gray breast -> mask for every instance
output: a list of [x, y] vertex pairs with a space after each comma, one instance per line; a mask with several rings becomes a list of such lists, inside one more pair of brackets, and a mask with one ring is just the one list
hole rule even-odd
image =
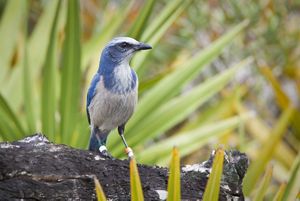
[[133, 89], [123, 94], [116, 94], [109, 91], [105, 88], [103, 83], [103, 79], [100, 80], [97, 87], [97, 92], [92, 101], [88, 109], [90, 114], [91, 120], [91, 125], [99, 127], [100, 130], [104, 130], [109, 131], [127, 122], [132, 115], [137, 102], [137, 86]]

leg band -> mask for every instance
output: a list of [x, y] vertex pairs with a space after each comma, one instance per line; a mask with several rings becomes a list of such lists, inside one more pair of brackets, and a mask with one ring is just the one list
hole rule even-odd
[[106, 146], [102, 145], [99, 147], [99, 151], [102, 153], [104, 152], [102, 151], [107, 151], [107, 150]]

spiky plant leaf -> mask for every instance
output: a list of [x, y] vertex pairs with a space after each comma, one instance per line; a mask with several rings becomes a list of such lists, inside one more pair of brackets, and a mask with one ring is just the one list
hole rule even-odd
[[282, 201], [283, 197], [286, 187], [287, 184], [285, 183], [283, 183], [281, 184], [279, 189], [274, 197], [273, 201]]
[[293, 200], [296, 199], [297, 195], [299, 198], [300, 180], [300, 153], [298, 153], [297, 157], [294, 161], [289, 177], [285, 191], [282, 200], [287, 201]]
[[105, 201], [107, 200], [103, 190], [99, 181], [96, 177], [94, 177], [94, 181], [96, 193], [97, 199], [99, 201]]
[[60, 131], [61, 139], [57, 139], [59, 143], [62, 138], [62, 142], [67, 143], [69, 142], [73, 133], [75, 127], [73, 126], [78, 119], [79, 100], [80, 90], [80, 83], [81, 71], [80, 64], [81, 60], [80, 33], [80, 20], [79, 16], [80, 12], [79, 7], [79, 0], [75, 0], [73, 1], [68, 1], [68, 7], [66, 27], [66, 35], [64, 43], [63, 52], [62, 72], [61, 81], [61, 93], [60, 110], [61, 118]]
[[254, 189], [254, 187], [259, 177], [262, 173], [264, 170], [266, 165], [271, 158], [274, 152], [274, 147], [278, 146], [278, 144], [280, 141], [285, 132], [288, 125], [294, 113], [294, 108], [292, 107], [288, 107], [283, 113], [272, 131], [272, 138], [265, 142], [260, 152], [260, 157], [251, 163], [249, 168], [247, 174], [245, 175], [243, 189], [246, 196], [250, 195], [250, 194]]
[[270, 165], [267, 169], [265, 174], [261, 183], [257, 189], [257, 191], [254, 197], [253, 201], [263, 201], [265, 195], [270, 184], [272, 178], [273, 172], [273, 167]]
[[143, 201], [144, 199], [141, 182], [140, 179], [136, 162], [135, 158], [131, 158], [130, 161], [130, 181], [131, 199], [133, 201]]
[[56, 48], [56, 33], [59, 13], [62, 1], [59, 1], [57, 5], [56, 10], [55, 16], [53, 20], [52, 25], [49, 42], [46, 55], [45, 61], [43, 67], [42, 95], [42, 106], [41, 111], [42, 129], [43, 133], [47, 135], [51, 140], [55, 140], [56, 124], [55, 118], [56, 106], [57, 106], [56, 101], [56, 91], [57, 73], [57, 69], [55, 64]]
[[215, 156], [213, 162], [212, 169], [208, 179], [203, 197], [203, 201], [218, 201], [219, 197], [220, 185], [222, 174], [223, 168], [224, 154], [224, 150], [221, 148], [220, 148], [216, 150]]
[[172, 153], [172, 157], [170, 165], [168, 183], [168, 194], [167, 201], [179, 201], [181, 200], [181, 196], [180, 173], [180, 158], [178, 150], [176, 147], [174, 147]]

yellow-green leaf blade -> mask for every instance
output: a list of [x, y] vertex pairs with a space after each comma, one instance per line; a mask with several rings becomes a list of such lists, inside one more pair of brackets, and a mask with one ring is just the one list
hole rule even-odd
[[[247, 120], [252, 117], [253, 117], [253, 113], [249, 113], [235, 117], [201, 126], [192, 130], [183, 132], [173, 136], [161, 141], [157, 142], [151, 146], [146, 149], [136, 153], [136, 157], [141, 161], [145, 163], [153, 163], [158, 161], [159, 163], [164, 165], [166, 164], [161, 162], [166, 160], [168, 158], [168, 154], [173, 146], [177, 146], [181, 151], [181, 155], [184, 156], [200, 148], [210, 140], [221, 136], [227, 132], [232, 130], [237, 127], [241, 123], [239, 122]], [[157, 155], [160, 155], [159, 160], [157, 160]]]
[[66, 32], [66, 37], [64, 43], [63, 51], [63, 55], [61, 83], [61, 101], [60, 105], [61, 121], [61, 127], [60, 132], [62, 139], [64, 143], [68, 143], [74, 130], [75, 124], [77, 120], [80, 96], [80, 79], [81, 75], [80, 62], [81, 49], [80, 44], [80, 30], [79, 5], [79, 1], [75, 0], [67, 1], [68, 5]]
[[245, 195], [249, 196], [252, 190], [253, 190], [256, 183], [259, 177], [265, 169], [266, 165], [271, 158], [275, 150], [274, 147], [276, 147], [280, 141], [285, 132], [287, 127], [289, 124], [292, 117], [294, 113], [294, 108], [292, 107], [288, 107], [283, 113], [278, 121], [272, 131], [272, 136], [274, 136], [267, 141], [266, 141], [262, 147], [263, 147], [260, 153], [260, 157], [251, 163], [247, 173], [244, 179], [244, 183], [243, 188]]
[[258, 190], [254, 197], [253, 201], [263, 201], [263, 199], [268, 188], [270, 184], [272, 177], [273, 171], [273, 167], [271, 166], [269, 166], [266, 171], [265, 176], [264, 176], [262, 181], [258, 188], [256, 189]]
[[94, 181], [96, 193], [97, 199], [99, 201], [105, 201], [107, 200], [103, 190], [98, 179], [95, 177], [94, 176]]
[[55, 54], [56, 48], [55, 48], [58, 18], [61, 5], [61, 1], [59, 1], [56, 8], [56, 12], [52, 24], [50, 36], [45, 61], [43, 66], [43, 70], [42, 93], [42, 106], [41, 111], [42, 129], [43, 133], [47, 135], [50, 140], [55, 140], [55, 132], [56, 124], [55, 120], [56, 104], [56, 89], [57, 75], [55, 63]]
[[144, 199], [141, 182], [140, 179], [137, 167], [136, 162], [134, 158], [130, 159], [130, 181], [131, 197], [131, 201], [143, 201]]
[[4, 12], [1, 17], [0, 30], [0, 50], [1, 54], [0, 65], [0, 83], [4, 85], [3, 81], [7, 81], [4, 78], [9, 69], [9, 65], [18, 37], [19, 31], [20, 33], [21, 24], [23, 23], [26, 1], [12, 0], [8, 1], [6, 1], [6, 4]]
[[216, 152], [213, 163], [211, 172], [207, 183], [203, 197], [203, 201], [218, 201], [220, 188], [220, 184], [222, 175], [223, 168], [224, 154], [224, 150], [220, 148], [216, 151]]
[[[189, 4], [190, 2], [191, 1], [187, 0], [185, 1], [184, 1], [178, 6], [173, 10], [171, 14], [164, 16], [166, 17], [163, 22], [151, 36], [147, 39], [145, 38], [141, 39], [141, 40], [150, 44], [153, 48], [154, 49], [168, 29], [180, 15]], [[144, 62], [146, 62], [148, 57], [153, 51], [146, 51], [141, 53], [140, 54], [140, 55], [133, 58], [132, 63], [132, 65], [135, 69], [138, 75], [144, 69], [143, 66]], [[169, 12], [168, 7], [170, 4], [166, 6], [157, 19], [165, 15], [164, 12]], [[174, 1], [169, 1], [175, 3], [177, 3]], [[153, 25], [151, 23], [149, 26]], [[148, 30], [144, 31], [147, 32], [147, 31]]]
[[19, 120], [16, 115], [13, 111], [8, 103], [2, 95], [0, 92], [0, 120], [1, 118], [0, 125], [1, 130], [0, 133], [1, 137], [5, 140], [11, 140], [20, 139], [25, 133], [25, 132]]
[[128, 32], [128, 36], [129, 36], [138, 40], [139, 40], [142, 33], [152, 12], [154, 5], [156, 1], [154, 0], [149, 0], [145, 2], [143, 7], [144, 8], [140, 9], [139, 14], [136, 19], [134, 23]]
[[[34, 85], [32, 77], [32, 71], [31, 67], [28, 62], [28, 55], [29, 55], [27, 39], [27, 12], [26, 15], [23, 27], [24, 31], [24, 37], [25, 45], [24, 43], [23, 66], [23, 88], [24, 102], [24, 106], [27, 124], [28, 130], [26, 131], [30, 134], [33, 134], [36, 130], [36, 109], [34, 108], [35, 100], [35, 94], [33, 89], [32, 91]], [[27, 9], [27, 5], [26, 3], [26, 7]]]
[[286, 183], [282, 183], [284, 184], [281, 184], [279, 189], [274, 198], [273, 201], [282, 201], [283, 197], [286, 187]]
[[170, 170], [168, 181], [168, 194], [167, 201], [180, 201], [181, 199], [181, 194], [180, 175], [180, 158], [178, 150], [176, 147], [174, 147], [172, 153], [172, 157], [170, 165]]
[[[132, 120], [128, 124], [127, 131], [128, 141], [131, 146], [136, 146], [135, 145], [155, 137], [159, 134], [164, 132], [168, 129], [185, 119], [189, 115], [197, 109], [201, 105], [223, 88], [230, 80], [237, 70], [251, 62], [251, 59], [246, 59], [225, 71], [215, 76], [200, 84], [194, 88], [190, 91], [183, 95], [175, 98], [155, 109], [155, 110], [148, 114], [141, 120], [132, 127]], [[118, 153], [121, 153], [121, 149], [120, 145], [116, 145], [114, 151], [118, 151]], [[135, 135], [135, 133], [139, 133], [139, 135]]]
[[185, 66], [173, 72], [167, 76], [158, 83], [149, 91], [143, 96], [139, 102], [137, 110], [138, 111], [133, 117], [131, 121], [132, 123], [136, 123], [144, 118], [144, 114], [147, 114], [154, 110], [156, 106], [160, 104], [170, 97], [174, 95], [174, 91], [178, 91], [182, 87], [189, 81], [193, 79], [207, 63], [211, 62], [214, 58], [220, 54], [222, 50], [227, 44], [233, 40], [235, 36], [243, 30], [247, 24], [247, 22], [243, 22], [234, 28], [223, 36], [217, 40], [204, 50], [200, 52], [187, 62]]
[[167, 5], [165, 7], [161, 12], [161, 13], [147, 28], [143, 34], [141, 38], [142, 41], [149, 41], [149, 40], [155, 33], [165, 22], [175, 11], [175, 10], [179, 8], [181, 3], [182, 5], [184, 1], [182, 0], [175, 0], [173, 1], [168, 1]]
[[300, 182], [300, 153], [298, 153], [297, 157], [294, 161], [292, 168], [290, 172], [289, 178], [282, 200], [287, 201], [293, 200], [296, 199], [297, 196], [299, 196]]

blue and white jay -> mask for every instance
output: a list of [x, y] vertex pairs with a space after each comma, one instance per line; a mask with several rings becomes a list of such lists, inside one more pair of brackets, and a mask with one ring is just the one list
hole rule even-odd
[[128, 152], [128, 156], [132, 157], [133, 153], [128, 146], [124, 137], [124, 133], [125, 125], [133, 113], [137, 103], [138, 91], [138, 78], [134, 70], [130, 67], [129, 63], [132, 57], [137, 51], [141, 50], [152, 49], [150, 45], [136, 41], [135, 39], [127, 37], [117, 37], [110, 41], [103, 50], [101, 56], [98, 70], [92, 80], [88, 91], [86, 108], [88, 119], [91, 129], [91, 133], [89, 145], [89, 150], [94, 151], [98, 151], [105, 156], [110, 157], [110, 155], [107, 151], [106, 146], [107, 137], [113, 129], [118, 128], [118, 131]]

